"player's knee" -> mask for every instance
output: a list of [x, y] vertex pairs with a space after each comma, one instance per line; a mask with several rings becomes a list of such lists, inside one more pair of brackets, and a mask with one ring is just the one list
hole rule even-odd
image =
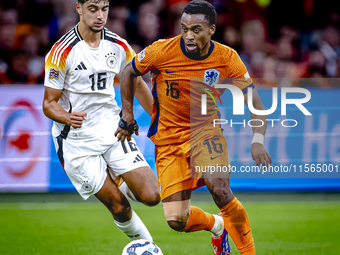
[[188, 221], [190, 213], [190, 200], [186, 200], [182, 201], [163, 202], [163, 208], [166, 220], [167, 220], [169, 227], [177, 231], [183, 231]]
[[216, 186], [212, 189], [210, 189], [210, 191], [213, 197], [215, 204], [220, 208], [221, 208], [228, 204], [234, 197], [234, 196], [229, 186], [221, 185], [220, 186]]
[[158, 191], [154, 192], [150, 195], [148, 201], [147, 199], [146, 205], [150, 206], [154, 206], [158, 204], [159, 204], [159, 203], [161, 200], [160, 195]]
[[215, 195], [214, 196], [222, 198], [222, 197], [226, 197], [228, 195], [227, 191], [228, 190], [222, 187], [214, 187], [213, 191], [211, 192]]
[[209, 184], [207, 185], [209, 189], [210, 193], [217, 197], [223, 197], [228, 196], [231, 191], [229, 183], [229, 178], [222, 178], [220, 179], [214, 179], [208, 180]]
[[167, 222], [171, 229], [175, 230], [176, 231], [181, 232], [185, 229], [187, 222], [171, 220], [168, 220]]
[[154, 191], [146, 193], [148, 194], [143, 194], [139, 197], [137, 197], [137, 200], [142, 203], [148, 206], [154, 206], [158, 204], [159, 204], [160, 200], [161, 200], [159, 191], [157, 190]]

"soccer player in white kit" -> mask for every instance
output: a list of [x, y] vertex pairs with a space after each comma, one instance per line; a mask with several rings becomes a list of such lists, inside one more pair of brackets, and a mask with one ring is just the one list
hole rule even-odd
[[[118, 228], [132, 240], [139, 239], [153, 240], [144, 224], [132, 210], [126, 196], [150, 206], [158, 204], [160, 200], [156, 177], [139, 150], [134, 140], [119, 142], [114, 135], [120, 119], [119, 115], [120, 109], [115, 100], [115, 93], [113, 85], [115, 76], [120, 77], [120, 73], [128, 62], [134, 57], [135, 53], [126, 41], [104, 27], [107, 20], [109, 8], [109, 0], [77, 0], [76, 7], [81, 21], [59, 40], [52, 48], [46, 57], [45, 72], [45, 92], [43, 104], [43, 109], [46, 116], [53, 120], [52, 134], [57, 153], [65, 171], [72, 183], [84, 200], [94, 194], [110, 211]], [[136, 97], [146, 111], [151, 115], [152, 109], [152, 100], [147, 85], [139, 78], [135, 79]], [[125, 128], [136, 131], [139, 127], [135, 125]]]

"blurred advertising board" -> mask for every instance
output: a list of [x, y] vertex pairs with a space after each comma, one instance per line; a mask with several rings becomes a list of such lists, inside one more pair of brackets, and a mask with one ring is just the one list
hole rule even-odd
[[42, 112], [43, 87], [39, 86], [21, 85], [23, 86], [1, 86], [0, 89], [0, 192], [43, 192], [48, 190], [49, 184], [49, 169], [51, 145], [50, 142], [50, 129], [51, 123]]
[[[222, 107], [220, 121], [228, 142], [228, 152], [231, 165], [238, 171], [231, 174], [231, 186], [234, 191], [340, 191], [340, 97], [340, 89], [334, 88], [305, 88], [311, 93], [311, 99], [303, 105], [312, 115], [305, 115], [299, 108], [292, 104], [287, 105], [287, 114], [283, 116], [281, 110], [281, 88], [277, 90], [278, 107], [268, 118], [276, 120], [269, 121], [264, 144], [273, 159], [273, 169], [267, 172], [251, 167], [255, 165], [251, 157], [250, 147], [252, 136], [251, 125], [258, 125], [254, 122], [248, 125], [250, 112], [244, 106], [244, 116], [232, 116], [232, 98], [231, 93], [226, 91], [221, 99], [231, 103]], [[52, 121], [46, 118], [42, 111], [42, 103], [44, 90], [44, 86], [26, 86], [0, 86], [0, 192], [56, 192], [75, 191], [62, 168], [55, 151], [50, 132]], [[140, 134], [135, 138], [140, 149], [155, 173], [154, 146], [147, 136], [148, 129], [151, 119], [135, 99], [135, 117], [140, 127]], [[271, 87], [259, 87], [258, 91], [266, 108], [270, 109], [273, 104], [273, 91]], [[116, 100], [121, 106], [120, 91], [116, 86]], [[287, 96], [305, 97], [297, 93], [287, 93]], [[207, 191], [205, 187], [200, 191]], [[240, 171], [243, 166], [243, 172]]]

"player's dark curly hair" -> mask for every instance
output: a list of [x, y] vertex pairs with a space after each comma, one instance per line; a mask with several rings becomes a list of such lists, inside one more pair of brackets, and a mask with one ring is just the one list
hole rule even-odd
[[91, 1], [95, 3], [99, 3], [101, 1], [106, 1], [110, 2], [112, 0], [78, 0], [79, 3], [83, 4], [88, 1]]
[[187, 5], [185, 7], [182, 14], [184, 13], [189, 14], [204, 14], [209, 23], [209, 25], [214, 25], [216, 21], [216, 11], [213, 5], [206, 1], [202, 0], [193, 0]]

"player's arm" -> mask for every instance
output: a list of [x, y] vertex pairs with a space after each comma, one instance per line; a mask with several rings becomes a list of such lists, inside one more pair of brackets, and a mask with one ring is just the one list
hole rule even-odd
[[142, 79], [139, 76], [157, 68], [157, 53], [161, 51], [157, 41], [151, 45], [146, 48], [139, 53], [126, 65], [122, 71], [121, 80], [121, 90], [122, 112], [122, 118], [120, 119], [119, 126], [115, 134], [119, 141], [125, 141], [125, 137], [129, 141], [131, 140], [131, 136], [134, 132], [138, 136], [138, 125], [134, 119], [133, 108], [133, 104], [134, 92], [137, 92], [136, 96], [139, 101], [147, 112], [150, 114], [152, 110], [152, 97], [150, 92], [144, 83], [140, 83]]
[[[266, 150], [263, 145], [263, 142], [266, 130], [267, 124], [266, 120], [267, 116], [265, 115], [257, 115], [251, 112], [251, 120], [255, 119], [262, 120], [264, 124], [264, 125], [257, 127], [252, 127], [254, 135], [253, 138], [251, 147], [251, 151], [253, 160], [255, 160], [256, 164], [257, 165], [261, 164], [264, 166], [266, 163], [267, 167], [272, 164], [272, 159], [271, 157]], [[260, 110], [265, 110], [265, 108], [259, 95], [258, 94], [256, 89], [254, 88], [252, 91], [252, 102], [255, 109]], [[248, 94], [244, 94], [244, 100], [247, 105], [248, 100], [247, 99]]]
[[61, 96], [62, 90], [52, 88], [48, 87], [45, 87], [45, 90], [43, 102], [43, 111], [46, 116], [54, 121], [62, 123], [68, 125], [72, 126], [74, 128], [81, 128], [82, 126], [83, 120], [85, 120], [87, 115], [85, 112], [75, 112], [69, 113], [64, 110], [58, 103], [58, 101]]
[[[126, 125], [125, 129], [118, 127], [115, 135], [120, 141], [124, 141], [126, 138], [129, 142], [131, 140], [131, 136], [133, 132], [130, 131], [126, 128], [130, 126], [134, 123], [133, 105], [134, 91], [136, 91], [136, 84], [138, 83], [133, 81], [137, 79], [137, 75], [132, 66], [132, 61], [130, 61], [125, 67], [122, 72], [121, 79], [120, 78], [121, 84], [121, 90], [122, 112], [122, 116], [121, 121], [124, 121]], [[138, 135], [138, 132], [135, 133]]]
[[[153, 98], [149, 88], [142, 78], [139, 76], [135, 76], [132, 81], [133, 83], [134, 92], [133, 93], [137, 99], [140, 104], [147, 113], [151, 116], [152, 114], [152, 108]], [[120, 80], [122, 80], [122, 76], [121, 74], [117, 74], [117, 78]]]
[[[251, 112], [251, 119], [258, 119], [263, 121], [264, 125], [260, 127], [253, 127], [253, 131], [254, 135], [253, 137], [251, 149], [252, 157], [255, 161], [257, 166], [260, 164], [265, 165], [267, 162], [267, 166], [272, 164], [272, 159], [263, 146], [264, 135], [265, 135], [267, 124], [266, 120], [266, 116], [256, 115]], [[227, 65], [229, 67], [230, 73], [227, 77], [231, 78], [234, 85], [236, 85], [243, 90], [253, 86], [252, 81], [244, 64], [239, 56], [235, 50], [231, 50]], [[266, 110], [255, 88], [252, 88], [252, 103], [255, 109], [260, 110]], [[247, 105], [248, 100], [247, 99], [248, 95], [246, 92], [244, 95], [244, 100]], [[245, 88], [245, 82], [247, 86]]]
[[138, 76], [136, 79], [136, 85], [135, 96], [140, 104], [143, 108], [149, 115], [150, 116], [152, 115], [153, 99], [153, 97], [148, 86], [147, 85], [141, 77], [142, 76]]

